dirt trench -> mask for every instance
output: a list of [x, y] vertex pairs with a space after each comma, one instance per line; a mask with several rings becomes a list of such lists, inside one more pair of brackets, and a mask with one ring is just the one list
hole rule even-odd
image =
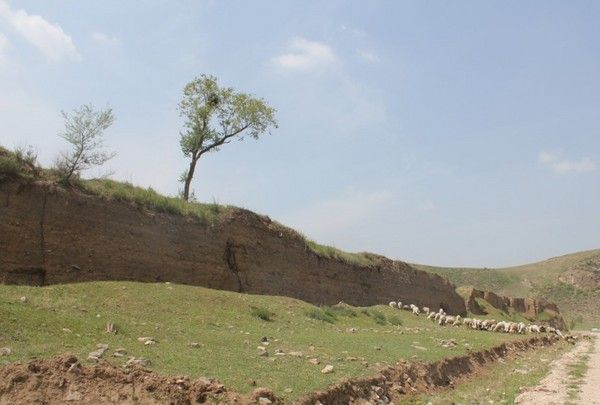
[[[215, 380], [204, 378], [192, 380], [184, 376], [164, 376], [140, 367], [125, 369], [103, 361], [92, 365], [80, 363], [78, 359], [70, 354], [50, 359], [11, 364], [0, 369], [0, 405], [27, 403], [59, 404], [66, 403], [90, 404], [107, 403], [150, 404], [211, 404], [215, 403], [236, 404], [266, 403], [283, 404], [284, 400], [266, 388], [258, 388], [249, 395], [241, 395], [231, 391]], [[295, 403], [305, 405], [322, 404], [326, 405], [378, 403], [401, 400], [404, 395], [422, 393], [443, 387], [450, 387], [475, 373], [490, 362], [524, 351], [545, 347], [557, 341], [554, 337], [543, 336], [508, 343], [486, 350], [430, 363], [415, 363], [405, 362], [383, 369], [376, 376], [348, 379], [335, 384], [326, 389], [308, 394]]]

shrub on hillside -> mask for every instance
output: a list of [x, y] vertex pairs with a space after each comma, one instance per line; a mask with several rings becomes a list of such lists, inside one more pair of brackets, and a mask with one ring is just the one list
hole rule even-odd
[[267, 309], [263, 307], [251, 307], [251, 312], [252, 316], [256, 317], [264, 321], [271, 322], [274, 315], [274, 314]]

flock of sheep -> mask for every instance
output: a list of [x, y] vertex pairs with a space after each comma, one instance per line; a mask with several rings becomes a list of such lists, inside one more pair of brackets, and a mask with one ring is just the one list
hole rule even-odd
[[463, 326], [478, 330], [498, 332], [523, 334], [528, 333], [552, 333], [562, 338], [565, 338], [560, 330], [551, 326], [531, 324], [527, 326], [524, 322], [497, 321], [490, 319], [463, 318], [459, 315], [453, 316], [446, 314], [444, 310], [440, 308], [438, 312], [433, 312], [427, 307], [420, 308], [416, 305], [412, 304], [405, 305], [401, 302], [390, 301], [389, 306], [392, 308], [407, 310], [416, 315], [423, 313], [427, 315], [427, 319], [437, 322], [440, 326]]

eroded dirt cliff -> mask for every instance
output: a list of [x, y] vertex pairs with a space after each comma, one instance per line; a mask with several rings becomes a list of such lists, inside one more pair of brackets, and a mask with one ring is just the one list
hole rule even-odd
[[217, 224], [205, 224], [193, 218], [154, 212], [129, 202], [109, 200], [41, 182], [23, 184], [13, 181], [6, 181], [0, 185], [0, 280], [6, 283], [19, 283], [36, 285], [97, 280], [131, 280], [149, 282], [166, 281], [248, 293], [290, 296], [317, 304], [332, 304], [341, 301], [354, 305], [365, 306], [399, 300], [436, 309], [443, 307], [448, 313], [459, 314], [465, 313], [465, 301], [454, 291], [454, 286], [442, 277], [418, 270], [405, 263], [373, 255], [373, 266], [359, 266], [317, 255], [307, 247], [306, 241], [298, 234], [273, 222], [268, 218], [240, 209], [230, 210]]

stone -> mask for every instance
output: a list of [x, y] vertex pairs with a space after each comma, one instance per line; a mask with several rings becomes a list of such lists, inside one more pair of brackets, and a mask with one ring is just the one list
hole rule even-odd
[[0, 349], [0, 356], [9, 356], [12, 352], [10, 348], [8, 347], [3, 347], [1, 348]]
[[304, 357], [304, 353], [300, 351], [292, 351], [288, 353], [289, 356], [301, 358], [302, 357]]
[[334, 367], [331, 365], [326, 365], [321, 371], [321, 373], [326, 374], [333, 373], [334, 371]]
[[68, 328], [62, 328], [62, 331], [66, 333], [72, 333], [72, 330]]
[[293, 389], [291, 388], [287, 388], [283, 391], [286, 393], [288, 393], [288, 394], [293, 392]]
[[28, 302], [28, 298], [25, 296], [21, 296], [20, 298], [20, 302], [22, 303], [26, 303]]
[[97, 345], [97, 350], [90, 352], [88, 356], [88, 360], [93, 362], [97, 362], [106, 352], [108, 349], [108, 345], [106, 344], [102, 344], [102, 343]]
[[267, 405], [272, 404], [272, 402], [269, 398], [263, 397], [259, 397], [258, 399], [258, 403], [261, 405]]
[[126, 349], [122, 348], [117, 348], [113, 354], [114, 357], [124, 357], [127, 353]]
[[131, 366], [134, 365], [139, 365], [143, 367], [147, 367], [151, 364], [150, 360], [141, 357], [139, 358], [134, 357], [130, 357], [128, 361], [125, 363], [125, 367]]
[[320, 360], [316, 358], [311, 358], [309, 361], [309, 363], [314, 365], [318, 365], [320, 364]]
[[263, 342], [268, 342], [268, 337], [264, 336], [260, 339], [261, 344]]
[[155, 340], [148, 340], [144, 342], [144, 345], [153, 345], [157, 343]]
[[188, 345], [191, 345], [189, 346], [193, 348], [197, 348], [201, 347], [201, 344], [197, 342], [192, 342]]

